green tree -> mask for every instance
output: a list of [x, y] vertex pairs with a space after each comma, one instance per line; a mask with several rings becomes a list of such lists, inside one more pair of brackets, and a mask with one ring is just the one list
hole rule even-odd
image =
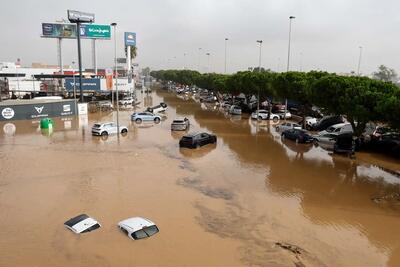
[[395, 84], [398, 80], [398, 77], [396, 71], [383, 65], [381, 65], [378, 67], [378, 71], [373, 73], [373, 77], [374, 79], [389, 82], [395, 82]]

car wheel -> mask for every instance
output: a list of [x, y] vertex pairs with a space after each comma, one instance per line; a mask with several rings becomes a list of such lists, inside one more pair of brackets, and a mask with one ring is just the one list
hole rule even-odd
[[122, 134], [126, 134], [128, 132], [127, 129], [122, 129], [121, 132]]
[[277, 117], [273, 117], [273, 122], [278, 122], [279, 120], [279, 118]]
[[108, 132], [107, 131], [103, 131], [102, 133], [101, 131], [101, 136], [107, 136], [108, 134]]
[[138, 118], [135, 120], [135, 122], [140, 124], [142, 121], [142, 119]]
[[160, 118], [156, 117], [154, 120], [155, 123], [159, 123], [160, 122]]
[[262, 120], [262, 117], [260, 116], [259, 115], [258, 120]]

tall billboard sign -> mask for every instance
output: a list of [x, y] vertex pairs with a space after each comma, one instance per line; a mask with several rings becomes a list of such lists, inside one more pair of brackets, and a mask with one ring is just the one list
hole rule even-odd
[[[70, 38], [74, 39], [77, 38], [76, 29], [76, 24], [54, 23], [42, 23], [42, 37], [47, 38]], [[110, 25], [88, 24], [80, 25], [80, 37], [87, 39], [111, 39], [111, 29]]]
[[111, 29], [110, 25], [87, 24], [86, 24], [80, 26], [80, 35], [82, 38], [99, 39], [110, 39], [111, 37]]
[[42, 37], [55, 38], [76, 38], [76, 26], [75, 24], [71, 24], [51, 23], [42, 23]]
[[136, 46], [136, 33], [132, 32], [125, 32], [124, 36], [125, 38], [124, 37], [125, 42], [125, 46]]

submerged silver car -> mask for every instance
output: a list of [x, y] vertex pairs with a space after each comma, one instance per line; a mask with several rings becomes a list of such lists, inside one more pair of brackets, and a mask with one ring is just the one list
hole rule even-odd
[[189, 119], [185, 117], [186, 118], [178, 118], [174, 119], [171, 125], [171, 130], [174, 131], [184, 131], [189, 129], [190, 125], [190, 123]]

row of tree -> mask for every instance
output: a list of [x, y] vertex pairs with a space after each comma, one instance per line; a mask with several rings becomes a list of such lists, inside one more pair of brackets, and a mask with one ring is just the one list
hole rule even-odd
[[196, 71], [188, 70], [162, 70], [150, 72], [152, 77], [166, 81], [171, 81], [186, 85], [195, 85], [199, 87], [223, 93], [230, 93], [234, 95], [241, 93], [247, 95], [260, 94], [260, 101], [270, 98], [281, 100], [286, 98], [298, 102], [306, 110], [313, 105], [320, 107], [327, 113], [344, 115], [352, 125], [356, 135], [361, 135], [364, 131], [366, 124], [371, 121], [387, 123], [395, 128], [400, 128], [400, 88], [391, 82], [374, 80], [366, 77], [346, 76], [340, 76], [332, 73], [311, 71], [307, 73], [301, 72], [288, 72], [284, 73], [243, 71], [230, 75], [212, 73], [202, 74]]

